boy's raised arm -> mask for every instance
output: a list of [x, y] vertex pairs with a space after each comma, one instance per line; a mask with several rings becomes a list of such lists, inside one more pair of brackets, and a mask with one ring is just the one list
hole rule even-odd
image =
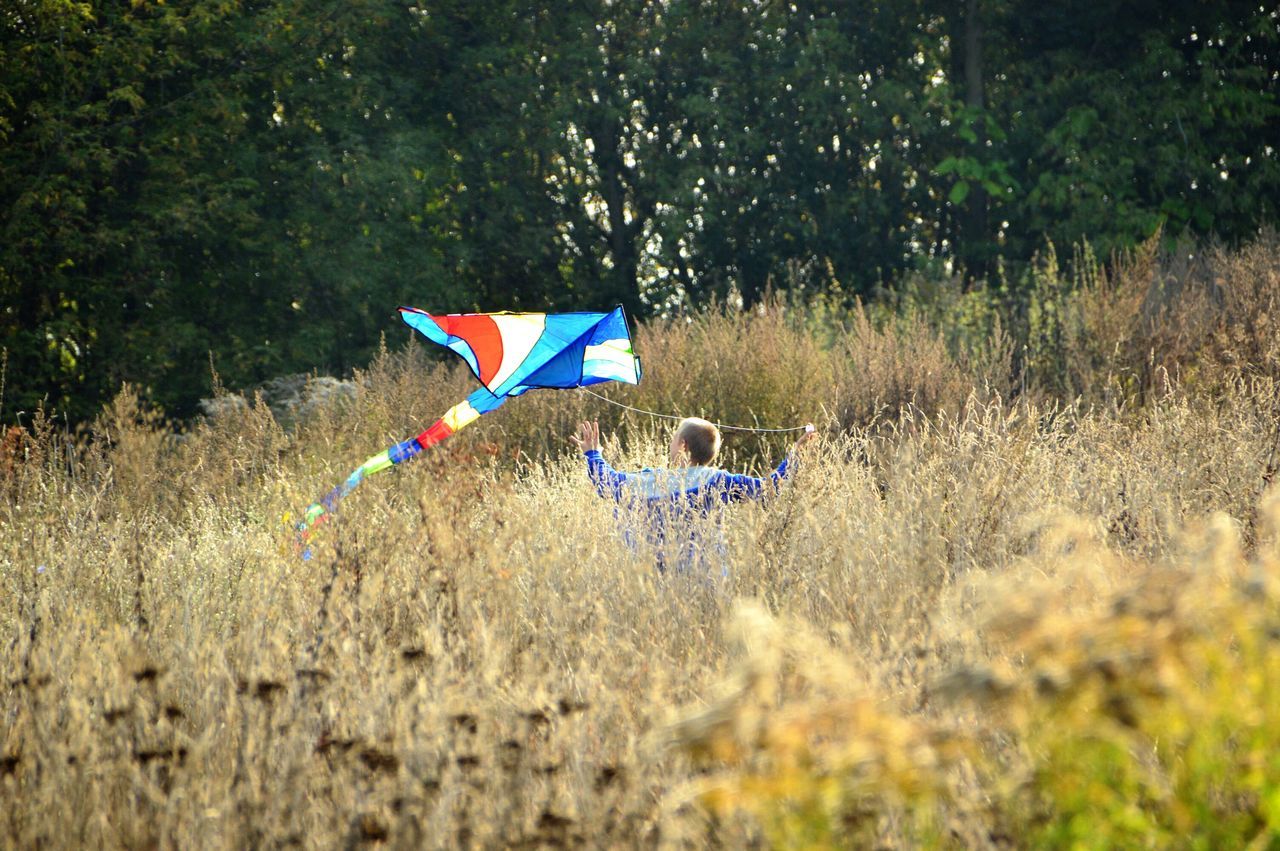
[[813, 424], [806, 424], [804, 431], [776, 469], [770, 476], [770, 480], [775, 488], [779, 487], [789, 474], [792, 465], [804, 446], [817, 437]]
[[603, 458], [600, 452], [600, 434], [598, 422], [584, 420], [579, 427], [578, 434], [569, 438], [583, 452], [588, 464], [588, 475], [601, 496], [621, 500], [622, 488], [626, 481], [626, 475], [615, 471]]
[[811, 426], [807, 426], [805, 431], [768, 479], [759, 478], [740, 474], [727, 474], [723, 483], [725, 487], [724, 491], [726, 499], [755, 499], [764, 493], [766, 484], [772, 485], [775, 492], [789, 475], [795, 457], [801, 448], [817, 435]]

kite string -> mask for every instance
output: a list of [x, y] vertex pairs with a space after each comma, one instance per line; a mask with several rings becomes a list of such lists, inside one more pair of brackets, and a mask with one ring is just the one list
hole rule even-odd
[[[680, 421], [686, 418], [683, 417], [659, 413], [638, 408], [616, 401], [583, 387], [578, 387], [581, 391], [600, 400], [623, 409], [655, 418]], [[767, 428], [736, 426], [712, 422], [716, 427], [723, 430], [764, 433], [783, 433], [807, 430], [808, 426], [801, 426], [785, 428]]]

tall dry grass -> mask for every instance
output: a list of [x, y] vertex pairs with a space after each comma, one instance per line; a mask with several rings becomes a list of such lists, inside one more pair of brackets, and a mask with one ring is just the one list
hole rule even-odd
[[[318, 536], [315, 559], [298, 559], [285, 521], [375, 450], [412, 433], [468, 392], [468, 377], [416, 349], [384, 354], [359, 375], [360, 394], [286, 430], [258, 403], [175, 434], [128, 389], [82, 434], [68, 435], [43, 418], [7, 445], [0, 492], [0, 845], [16, 847], [228, 847], [897, 846], [1205, 844], [1276, 840], [1280, 770], [1274, 759], [1277, 500], [1263, 478], [1276, 472], [1277, 384], [1262, 297], [1274, 271], [1245, 253], [1229, 261], [1249, 310], [1223, 297], [1203, 341], [1139, 393], [1056, 398], [997, 371], [1015, 345], [974, 346], [918, 310], [884, 322], [870, 309], [842, 316], [820, 339], [807, 317], [775, 304], [749, 315], [723, 313], [645, 327], [638, 338], [648, 374], [642, 386], [606, 391], [632, 405], [770, 425], [819, 420], [826, 435], [776, 500], [737, 507], [724, 516], [727, 577], [657, 574], [649, 557], [622, 545], [611, 506], [596, 497], [564, 439], [577, 418], [600, 417], [619, 468], [662, 463], [662, 427], [576, 392], [529, 393], [407, 467], [378, 477], [355, 492]], [[781, 438], [734, 439], [735, 462], [761, 471], [785, 449]], [[1145, 325], [1103, 313], [1091, 320], [1093, 352]], [[1147, 343], [1133, 342], [1125, 358], [1069, 374], [1121, 374]], [[1085, 306], [1105, 297], [1087, 287], [1070, 295]]]

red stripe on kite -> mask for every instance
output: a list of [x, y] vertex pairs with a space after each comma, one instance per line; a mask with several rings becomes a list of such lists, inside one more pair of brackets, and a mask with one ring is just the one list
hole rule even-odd
[[486, 387], [498, 371], [502, 363], [503, 346], [501, 333], [495, 321], [489, 315], [476, 314], [472, 315], [436, 316], [430, 317], [449, 334], [460, 338], [467, 342], [475, 355], [479, 368], [479, 379]]

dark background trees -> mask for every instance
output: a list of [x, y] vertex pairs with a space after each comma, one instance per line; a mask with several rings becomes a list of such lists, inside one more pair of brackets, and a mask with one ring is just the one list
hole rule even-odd
[[940, 270], [970, 285], [1026, 262], [1048, 238], [1063, 245], [1086, 238], [1104, 254], [1155, 234], [1242, 239], [1276, 218], [1280, 187], [1280, 16], [1260, 2], [1029, 3], [1012, 0], [833, 2], [584, 0], [563, 5], [506, 0], [409, 3], [392, 0], [95, 2], [9, 0], [0, 11], [0, 346], [8, 353], [0, 421], [45, 401], [75, 419], [90, 415], [123, 379], [143, 384], [172, 415], [187, 416], [209, 388], [211, 360], [227, 384], [242, 387], [288, 371], [339, 371], [366, 361], [401, 302], [442, 310], [600, 308], [619, 302], [640, 317], [738, 293], [749, 304], [771, 287], [805, 286], [853, 297], [895, 287], [911, 270]]

